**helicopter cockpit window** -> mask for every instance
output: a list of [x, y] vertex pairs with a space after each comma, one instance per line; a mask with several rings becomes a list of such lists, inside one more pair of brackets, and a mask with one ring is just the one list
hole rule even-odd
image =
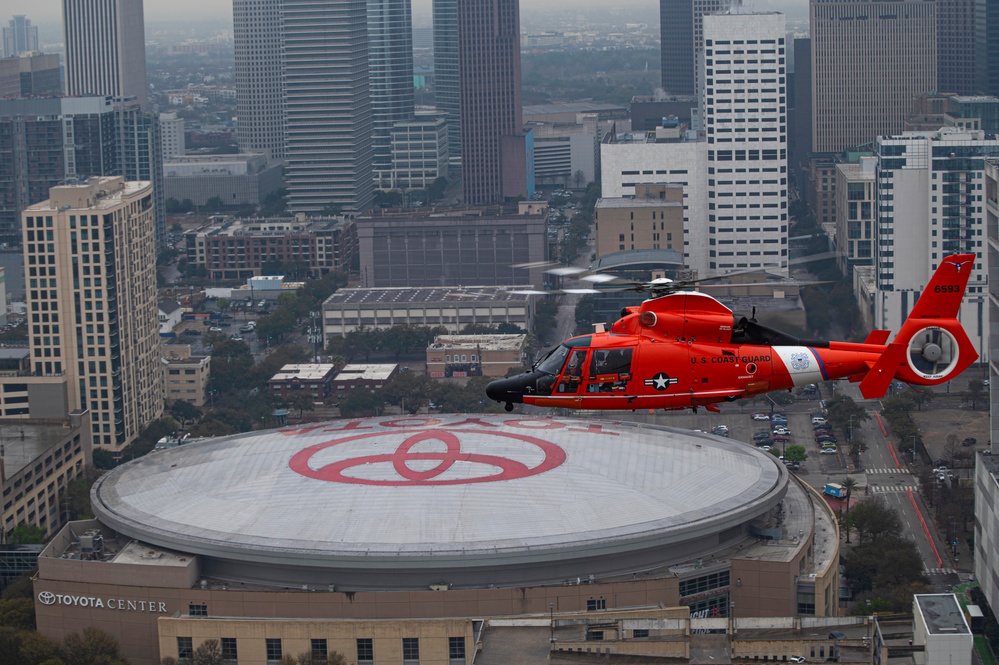
[[536, 365], [536, 370], [553, 375], [560, 374], [567, 358], [570, 352], [569, 348], [562, 344], [554, 349]]

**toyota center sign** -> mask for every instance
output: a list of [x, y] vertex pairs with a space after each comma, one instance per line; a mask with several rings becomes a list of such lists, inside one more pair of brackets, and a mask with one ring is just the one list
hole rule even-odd
[[48, 591], [42, 591], [37, 596], [38, 602], [46, 606], [56, 605], [88, 608], [155, 613], [167, 613], [166, 603], [159, 601], [133, 600], [111, 597], [104, 598], [93, 596], [79, 596], [67, 594], [59, 594]]

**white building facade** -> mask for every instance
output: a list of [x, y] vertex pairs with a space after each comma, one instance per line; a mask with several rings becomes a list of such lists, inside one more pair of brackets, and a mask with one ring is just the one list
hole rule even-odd
[[878, 137], [876, 144], [877, 166], [877, 205], [878, 225], [875, 258], [877, 292], [875, 326], [897, 331], [943, 257], [957, 253], [973, 253], [978, 255], [959, 316], [982, 360], [987, 360], [989, 330], [986, 303], [988, 295], [988, 276], [982, 259], [986, 244], [984, 173], [986, 157], [999, 155], [999, 139], [986, 138], [985, 132], [943, 128], [934, 132], [906, 132], [900, 135]]
[[788, 271], [786, 58], [785, 47], [785, 16], [779, 13], [708, 15], [703, 17], [704, 49], [704, 124], [707, 142], [709, 259], [708, 272], [713, 274], [737, 269], [761, 267], [786, 276]]
[[185, 122], [183, 118], [179, 118], [175, 113], [161, 113], [159, 117], [162, 159], [167, 160], [173, 157], [184, 156], [186, 151], [185, 136]]

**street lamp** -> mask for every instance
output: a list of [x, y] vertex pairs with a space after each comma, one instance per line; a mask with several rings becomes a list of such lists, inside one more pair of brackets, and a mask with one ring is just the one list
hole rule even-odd
[[554, 644], [555, 638], [554, 610], [554, 603], [550, 603], [550, 642]]
[[916, 438], [916, 434], [912, 435], [913, 444], [912, 449], [912, 461], [914, 465], [916, 461]]

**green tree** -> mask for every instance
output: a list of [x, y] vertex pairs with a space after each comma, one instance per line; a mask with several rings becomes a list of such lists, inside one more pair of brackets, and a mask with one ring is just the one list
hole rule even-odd
[[431, 400], [431, 396], [436, 387], [432, 379], [423, 374], [412, 372], [400, 372], [382, 389], [381, 395], [386, 403], [401, 406], [407, 413], [414, 414], [428, 405]]
[[380, 415], [385, 401], [376, 393], [363, 388], [356, 388], [348, 391], [346, 395], [340, 399], [339, 408], [342, 417], [348, 418], [368, 416], [376, 416]]
[[42, 528], [33, 524], [26, 524], [22, 523], [15, 527], [9, 539], [11, 544], [40, 544], [44, 542], [46, 531]]
[[86, 627], [81, 632], [68, 634], [63, 641], [62, 659], [66, 665], [127, 665], [127, 661], [123, 658], [120, 645], [117, 639], [107, 632], [95, 627]]
[[244, 342], [223, 338], [213, 342], [212, 351], [211, 384], [213, 389], [222, 392], [228, 392], [236, 390], [244, 385], [246, 375], [253, 366], [254, 361], [248, 345]]
[[973, 411], [977, 409], [977, 402], [981, 397], [984, 390], [984, 385], [983, 380], [975, 379], [968, 382], [968, 389], [967, 393], [968, 397], [971, 401]]
[[427, 194], [430, 199], [434, 201], [439, 201], [444, 197], [449, 183], [447, 179], [443, 177], [438, 177], [427, 189]]
[[797, 463], [802, 463], [806, 461], [808, 457], [805, 447], [801, 445], [788, 445], [784, 451], [784, 457], [786, 461]]
[[177, 419], [182, 426], [189, 422], [195, 421], [202, 416], [202, 411], [196, 406], [184, 400], [172, 400], [167, 408], [170, 415]]
[[68, 482], [63, 500], [65, 505], [61, 507], [65, 514], [66, 518], [71, 521], [85, 519], [93, 519], [92, 505], [90, 499], [90, 490], [100, 473], [92, 467], [86, 467], [80, 476]]
[[9, 627], [21, 630], [31, 631], [35, 630], [35, 621], [34, 598], [12, 598], [0, 600], [0, 626]]
[[61, 653], [60, 645], [55, 641], [40, 634], [32, 629], [24, 631], [20, 648], [21, 661], [26, 665], [64, 665], [64, 660]]
[[314, 396], [303, 392], [295, 392], [285, 398], [289, 408], [299, 409], [299, 420], [303, 419], [305, 410], [314, 411]]
[[204, 212], [214, 213], [222, 211], [226, 205], [219, 196], [215, 196], [206, 200], [205, 204], [201, 208]]

